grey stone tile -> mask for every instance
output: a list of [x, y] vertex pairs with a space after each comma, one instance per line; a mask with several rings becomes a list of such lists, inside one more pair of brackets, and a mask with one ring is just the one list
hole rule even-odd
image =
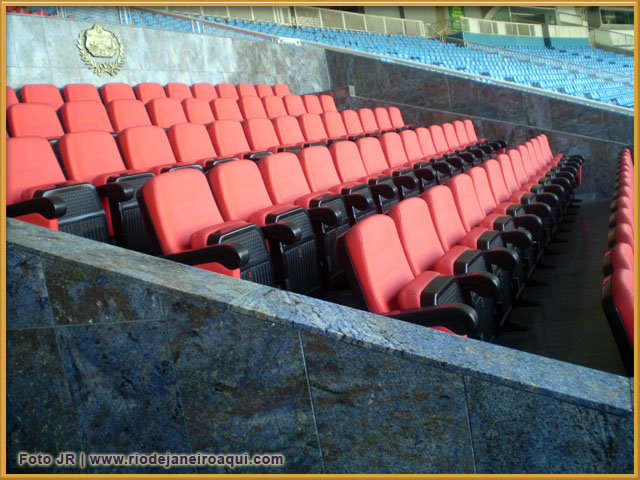
[[46, 48], [34, 48], [34, 46], [43, 46], [42, 40], [45, 36], [42, 17], [27, 15], [12, 15], [7, 17], [7, 32], [11, 34], [11, 37], [7, 37], [9, 41], [13, 41], [15, 46], [15, 54], [17, 61], [17, 65], [21, 67], [30, 67], [45, 68], [51, 66]]
[[284, 325], [294, 325], [302, 331], [309, 330], [351, 343], [398, 356], [411, 358], [428, 366], [445, 369], [457, 373], [473, 372], [476, 376], [500, 382], [506, 385], [546, 394], [558, 399], [617, 414], [627, 414], [630, 410], [626, 378], [474, 340], [463, 338], [342, 306], [267, 287], [263, 287], [231, 302], [231, 309], [245, 315], [253, 316]]
[[7, 329], [54, 326], [54, 319], [50, 304], [41, 261], [36, 255], [24, 252], [14, 248], [7, 248], [6, 277], [7, 311]]
[[[44, 29], [44, 38], [39, 40], [44, 42], [50, 63], [53, 68], [81, 68], [86, 66], [81, 57], [76, 43], [81, 32], [87, 28], [91, 28], [92, 24], [87, 22], [76, 22], [63, 21], [52, 19], [51, 23], [47, 23]], [[96, 59], [96, 61], [103, 61], [103, 59]], [[70, 83], [68, 78], [66, 83]]]
[[474, 473], [473, 453], [465, 404], [462, 376], [402, 359], [305, 332], [303, 342], [324, 462], [328, 473]]
[[236, 314], [226, 313], [221, 314], [207, 305], [176, 300], [167, 309], [167, 327], [177, 374], [182, 403], [194, 451], [213, 452], [224, 454], [237, 452], [285, 454], [286, 462], [283, 467], [198, 468], [201, 473], [322, 473], [322, 466], [298, 332], [293, 329]]
[[7, 352], [6, 376], [7, 388], [6, 404], [7, 410], [6, 426], [7, 438], [7, 472], [35, 474], [40, 473], [80, 473], [76, 468], [48, 467], [30, 467], [18, 465], [18, 452], [43, 453], [51, 455], [55, 458], [60, 452], [83, 451], [75, 413], [60, 357], [53, 328], [41, 328], [6, 332]]
[[38, 84], [43, 83], [48, 84], [53, 83], [53, 78], [52, 69], [48, 67], [41, 68], [39, 67], [20, 67], [20, 78], [22, 85], [33, 84]]
[[478, 473], [534, 473], [538, 474], [553, 473], [558, 474], [571, 473], [590, 474], [597, 473], [620, 474], [633, 472], [633, 416], [629, 414], [622, 416], [612, 415], [556, 400], [549, 397], [496, 384], [471, 377], [465, 377], [469, 415], [474, 443], [475, 456]]
[[160, 296], [150, 287], [133, 282], [116, 278], [103, 272], [64, 263], [44, 260], [44, 268], [46, 283], [49, 293], [49, 300], [58, 325], [115, 322], [161, 318]]
[[[150, 453], [155, 452], [192, 453], [179, 396], [177, 377], [171, 357], [164, 324], [159, 322], [136, 322], [138, 323], [57, 327], [58, 340], [83, 442], [87, 453]], [[93, 472], [126, 473], [167, 473], [162, 467], [113, 467], [93, 467]], [[193, 467], [172, 468], [170, 473], [194, 473]]]
[[19, 88], [23, 85], [21, 72], [23, 68], [17, 67], [10, 67], [8, 66], [5, 71], [6, 71], [6, 84], [14, 89], [18, 93]]

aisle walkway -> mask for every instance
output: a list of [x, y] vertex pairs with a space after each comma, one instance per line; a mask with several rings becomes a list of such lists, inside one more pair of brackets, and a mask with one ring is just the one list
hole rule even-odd
[[576, 214], [568, 218], [575, 221], [562, 226], [571, 232], [558, 234], [558, 238], [565, 239], [567, 243], [553, 243], [550, 248], [558, 255], [545, 255], [542, 262], [552, 268], [539, 268], [534, 275], [534, 280], [543, 285], [526, 287], [524, 294], [525, 300], [539, 304], [535, 306], [518, 306], [512, 313], [512, 323], [528, 330], [504, 332], [496, 343], [505, 346], [616, 374], [624, 374], [624, 370], [609, 326], [602, 310], [600, 290], [603, 277], [601, 267], [602, 257], [607, 248], [607, 226], [610, 202], [606, 199], [582, 203]]

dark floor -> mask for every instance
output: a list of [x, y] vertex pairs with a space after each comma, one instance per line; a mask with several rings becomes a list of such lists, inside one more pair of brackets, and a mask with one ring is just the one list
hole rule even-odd
[[[512, 311], [511, 324], [522, 329], [503, 332], [495, 343], [504, 346], [616, 374], [625, 374], [619, 354], [601, 305], [602, 258], [607, 248], [607, 239], [609, 208], [609, 200], [590, 200], [582, 203], [566, 218], [561, 227], [563, 231], [555, 236], [562, 241], [551, 243], [532, 279], [533, 283], [525, 288], [522, 302]], [[325, 300], [354, 307], [353, 299], [347, 290], [335, 290], [326, 293]]]
[[[602, 258], [607, 248], [607, 239], [609, 208], [610, 200], [596, 200], [581, 203], [575, 214], [568, 217], [562, 227], [570, 232], [557, 234], [558, 239], [566, 240], [566, 243], [552, 243], [549, 248], [557, 255], [545, 254], [533, 277], [534, 284], [526, 287], [523, 297], [525, 301], [515, 308], [510, 321], [517, 326], [527, 327], [527, 331], [507, 331], [502, 334], [496, 343], [505, 346], [612, 373], [625, 375], [617, 348], [601, 306]], [[534, 306], [525, 306], [527, 301], [538, 304]]]

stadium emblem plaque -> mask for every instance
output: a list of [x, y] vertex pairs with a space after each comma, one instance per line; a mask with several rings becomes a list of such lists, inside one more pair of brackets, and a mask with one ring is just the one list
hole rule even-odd
[[[82, 60], [98, 75], [108, 74], [113, 76], [117, 74], [124, 64], [125, 59], [123, 42], [117, 34], [106, 30], [99, 24], [94, 24], [91, 29], [82, 30], [79, 35], [76, 42]], [[98, 61], [95, 59], [109, 59], [112, 61]]]

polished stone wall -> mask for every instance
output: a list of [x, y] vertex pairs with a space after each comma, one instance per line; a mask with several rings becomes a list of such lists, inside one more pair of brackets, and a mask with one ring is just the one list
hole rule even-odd
[[[633, 469], [633, 392], [629, 379], [421, 327], [116, 248], [10, 219], [7, 224], [7, 472], [65, 472], [61, 469], [17, 468], [16, 456], [19, 451], [55, 453], [65, 451], [100, 453], [201, 452], [211, 453], [282, 452], [287, 458], [283, 468], [171, 468], [170, 473], [240, 472], [263, 473], [630, 473]], [[92, 473], [164, 473], [163, 468], [93, 468]]]
[[134, 85], [148, 80], [165, 84], [169, 82], [182, 82], [190, 84], [198, 82], [223, 83], [287, 83], [295, 93], [308, 93], [330, 88], [324, 49], [267, 42], [170, 31], [141, 27], [104, 24], [105, 28], [118, 34], [125, 44], [126, 61], [122, 70], [114, 76], [107, 75], [97, 76], [81, 59], [76, 44], [79, 32], [92, 26], [94, 22], [29, 15], [7, 15], [6, 50], [6, 84], [16, 88], [29, 83], [50, 83], [61, 87], [69, 83], [90, 83], [98, 86], [110, 82], [122, 82]]
[[[474, 81], [409, 66], [376, 61], [372, 59], [344, 53], [327, 51], [327, 62], [338, 109], [396, 105], [401, 109], [406, 123], [417, 125], [438, 124], [458, 119], [472, 118], [479, 136], [504, 139], [511, 146], [515, 146], [540, 133], [545, 133], [549, 138], [553, 151], [583, 155], [588, 161], [583, 168], [583, 184], [579, 191], [582, 196], [594, 198], [610, 198], [613, 190], [617, 155], [621, 149], [633, 143], [633, 117], [526, 92]], [[355, 96], [349, 96], [347, 88], [351, 84], [355, 89]]]

